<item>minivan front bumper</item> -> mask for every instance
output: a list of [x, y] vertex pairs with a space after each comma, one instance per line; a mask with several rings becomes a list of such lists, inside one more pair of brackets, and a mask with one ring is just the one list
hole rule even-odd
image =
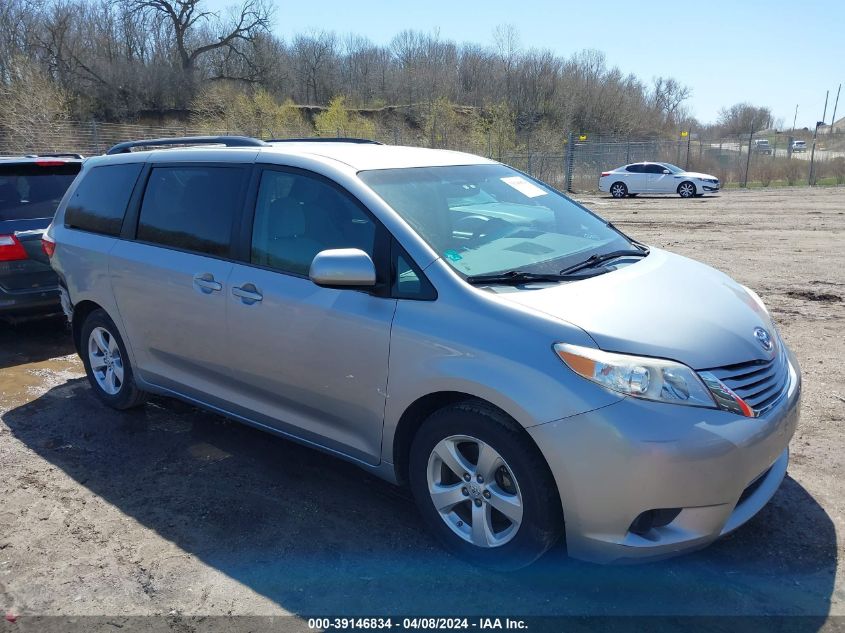
[[[778, 404], [761, 417], [749, 418], [719, 410], [672, 405], [632, 398], [576, 416], [527, 428], [549, 463], [557, 484], [565, 514], [567, 548], [572, 557], [604, 563], [658, 559], [701, 548], [747, 522], [771, 499], [785, 476], [788, 459], [788, 444], [798, 423], [801, 394], [800, 370], [793, 354], [787, 350], [790, 375], [785, 394]], [[670, 517], [669, 523], [645, 529], [634, 521], [650, 511], [658, 511], [655, 515]]]

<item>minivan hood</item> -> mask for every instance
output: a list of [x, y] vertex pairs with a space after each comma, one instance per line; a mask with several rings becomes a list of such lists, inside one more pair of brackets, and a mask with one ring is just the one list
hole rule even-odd
[[755, 328], [762, 327], [774, 335], [770, 317], [746, 289], [726, 275], [710, 267], [690, 259], [658, 249], [652, 249], [647, 257], [608, 273], [584, 280], [553, 285], [497, 286], [491, 289], [504, 301], [514, 302], [564, 320], [585, 330], [602, 350], [671, 359], [687, 364], [696, 370], [771, 358], [754, 336]]

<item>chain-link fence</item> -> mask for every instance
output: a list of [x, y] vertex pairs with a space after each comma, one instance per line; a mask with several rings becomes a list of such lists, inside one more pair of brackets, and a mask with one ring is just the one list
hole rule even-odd
[[[600, 173], [632, 162], [646, 161], [669, 162], [689, 170], [716, 175], [726, 186], [755, 186], [845, 183], [845, 132], [819, 138], [813, 151], [812, 141], [807, 141], [805, 150], [793, 152], [789, 135], [757, 136], [749, 142], [749, 137], [713, 140], [689, 137], [677, 140], [607, 137], [571, 134], [560, 140], [557, 150], [549, 150], [555, 143], [546, 142], [543, 150], [496, 149], [493, 140], [457, 135], [435, 139], [402, 127], [377, 129], [373, 140], [400, 145], [429, 146], [459, 150], [490, 157], [520, 169], [556, 187], [574, 192], [596, 191]], [[243, 134], [244, 130], [212, 129], [184, 124], [154, 125], [67, 121], [46, 128], [0, 136], [0, 155], [74, 152], [87, 156], [101, 154], [114, 144], [127, 140], [182, 136]], [[313, 128], [267, 130], [263, 136], [267, 138], [286, 138], [313, 135]], [[343, 130], [338, 130], [338, 136], [346, 136]], [[768, 143], [757, 143], [765, 138]]]
[[812, 141], [808, 141], [805, 148], [793, 150], [793, 137], [785, 136], [781, 139], [776, 136], [771, 141], [767, 136], [721, 139], [714, 141], [698, 138], [674, 140], [652, 139], [647, 140], [608, 138], [570, 137], [564, 159], [565, 168], [564, 187], [575, 192], [596, 190], [601, 173], [632, 162], [648, 161], [672, 163], [686, 170], [713, 174], [726, 186], [762, 186], [812, 184], [845, 184], [845, 135], [841, 134], [818, 139], [814, 149]]

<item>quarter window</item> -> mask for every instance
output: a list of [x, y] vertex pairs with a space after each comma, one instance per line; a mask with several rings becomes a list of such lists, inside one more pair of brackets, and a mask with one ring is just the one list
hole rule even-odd
[[375, 224], [363, 209], [347, 195], [320, 179], [305, 174], [266, 170], [262, 175], [257, 198], [251, 248], [251, 263], [298, 275], [307, 275], [313, 258], [322, 250], [341, 248], [357, 248], [374, 257]]
[[120, 234], [126, 208], [136, 180], [143, 166], [141, 163], [124, 164], [95, 167], [88, 171], [68, 202], [65, 217], [65, 225], [71, 227], [102, 234], [116, 236]]
[[140, 212], [137, 233], [138, 240], [175, 248], [221, 257], [229, 256], [233, 221], [240, 211], [247, 170], [239, 167], [180, 167], [157, 167], [151, 171]]

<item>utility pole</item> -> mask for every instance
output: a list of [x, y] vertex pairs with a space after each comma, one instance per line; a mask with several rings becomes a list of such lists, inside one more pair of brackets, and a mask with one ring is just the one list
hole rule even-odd
[[816, 122], [812, 144], [810, 166], [809, 170], [808, 183], [810, 185], [815, 185], [814, 162], [814, 156], [816, 147], [818, 128], [825, 123], [824, 120], [826, 116], [826, 111], [828, 103], [829, 91], [827, 91], [822, 120]]
[[836, 113], [842, 84], [840, 83], [837, 91], [837, 95], [835, 101], [831, 123], [830, 127], [829, 134], [832, 135], [834, 131], [834, 125], [836, 122]]
[[[746, 188], [747, 186], [751, 155], [752, 151], [752, 139], [754, 132], [754, 117], [752, 117], [751, 128], [749, 136], [749, 140], [745, 173], [744, 178], [743, 184], [743, 188]], [[741, 150], [741, 140], [740, 142], [740, 152]]]
[[829, 95], [829, 91], [830, 90], [826, 91], [826, 95], [825, 104], [823, 112], [823, 116], [821, 120], [821, 124], [824, 125], [825, 123], [827, 106], [828, 106]]
[[799, 105], [797, 104], [796, 103], [795, 113], [791, 133], [794, 133], [797, 117]]

